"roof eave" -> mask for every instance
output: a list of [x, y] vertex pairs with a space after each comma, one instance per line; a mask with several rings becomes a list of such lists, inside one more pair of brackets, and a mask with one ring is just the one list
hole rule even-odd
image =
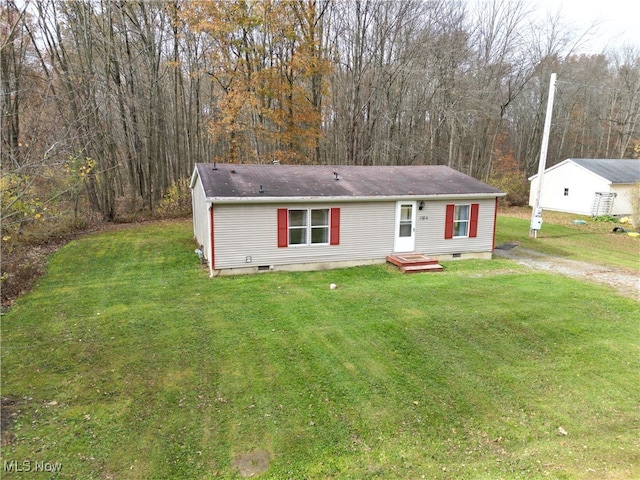
[[224, 204], [253, 204], [276, 203], [297, 203], [358, 202], [402, 201], [405, 200], [415, 201], [420, 200], [456, 200], [497, 198], [506, 196], [506, 193], [500, 192], [490, 193], [447, 194], [411, 195], [383, 196], [306, 196], [282, 197], [265, 196], [247, 197], [206, 197], [207, 203]]
[[[575, 160], [583, 160], [581, 159], [577, 159], [569, 158], [561, 162], [548, 168], [544, 171], [544, 175], [546, 175], [555, 169], [564, 165], [570, 163], [576, 166], [576, 167], [589, 174], [596, 177], [609, 185], [618, 184], [633, 184], [637, 182], [633, 181], [621, 181], [621, 182], [612, 180], [599, 173], [596, 172], [585, 166], [580, 164]], [[538, 173], [537, 173], [527, 178], [530, 182], [538, 177]], [[623, 159], [626, 161], [633, 161], [633, 159]], [[607, 161], [607, 159], [594, 159], [597, 160], [602, 160]], [[592, 160], [591, 158], [586, 160]]]

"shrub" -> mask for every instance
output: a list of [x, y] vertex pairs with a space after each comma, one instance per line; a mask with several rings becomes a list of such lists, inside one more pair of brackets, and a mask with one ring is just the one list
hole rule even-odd
[[157, 209], [157, 213], [163, 217], [179, 217], [187, 215], [191, 213], [191, 195], [189, 185], [189, 179], [183, 179], [173, 183], [167, 190]]
[[508, 173], [506, 174], [498, 174], [492, 175], [488, 182], [491, 185], [501, 190], [507, 194], [502, 201], [507, 206], [524, 206], [528, 205], [529, 197], [529, 184], [527, 180], [523, 178], [521, 174], [517, 173]]
[[596, 216], [592, 217], [594, 221], [599, 222], [606, 222], [617, 223], [618, 219], [610, 215], [602, 215], [600, 216]]

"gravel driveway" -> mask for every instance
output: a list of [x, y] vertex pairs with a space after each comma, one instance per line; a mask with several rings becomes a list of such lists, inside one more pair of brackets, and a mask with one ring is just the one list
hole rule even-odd
[[640, 275], [625, 271], [615, 270], [609, 267], [571, 260], [565, 258], [542, 253], [533, 250], [525, 249], [513, 244], [506, 244], [495, 247], [494, 257], [509, 259], [528, 267], [538, 270], [546, 271], [584, 280], [607, 285], [613, 288], [623, 295], [634, 299], [640, 302]]

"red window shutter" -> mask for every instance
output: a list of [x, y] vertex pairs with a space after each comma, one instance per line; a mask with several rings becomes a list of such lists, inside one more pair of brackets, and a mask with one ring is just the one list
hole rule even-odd
[[330, 208], [330, 245], [340, 245], [340, 208]]
[[479, 204], [471, 204], [470, 222], [469, 231], [469, 238], [473, 238], [477, 237], [478, 221]]
[[278, 224], [277, 228], [278, 234], [278, 247], [288, 247], [288, 209], [278, 209], [277, 214], [277, 218]]
[[446, 205], [445, 228], [445, 239], [449, 239], [453, 238], [454, 222], [455, 205], [451, 204]]

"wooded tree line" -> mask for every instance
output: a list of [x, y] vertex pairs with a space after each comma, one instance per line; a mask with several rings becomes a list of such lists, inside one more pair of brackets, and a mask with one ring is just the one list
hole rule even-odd
[[636, 45], [597, 55], [573, 55], [581, 37], [563, 27], [562, 17], [536, 23], [537, 16], [520, 0], [487, 0], [471, 4], [452, 0], [397, 1], [263, 0], [190, 0], [136, 1], [108, 0], [19, 2], [10, 0], [2, 8], [0, 76], [2, 87], [2, 229], [35, 217], [58, 214], [63, 204], [77, 213], [82, 197], [107, 220], [115, 220], [120, 211], [155, 210], [166, 195], [179, 195], [196, 162], [292, 163], [372, 165], [444, 164], [486, 181], [506, 172], [522, 180], [537, 169], [550, 73], [559, 74], [548, 159], [549, 165], [570, 157], [619, 158], [636, 156], [640, 138], [640, 51]]

